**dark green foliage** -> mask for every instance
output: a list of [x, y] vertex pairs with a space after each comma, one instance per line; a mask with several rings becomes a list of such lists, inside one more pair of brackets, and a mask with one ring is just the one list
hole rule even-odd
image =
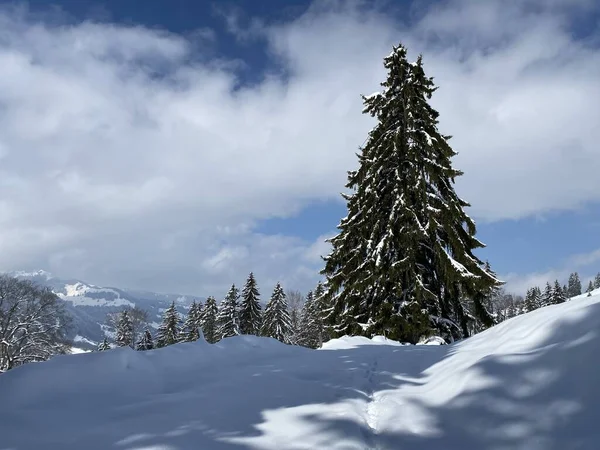
[[596, 289], [600, 288], [600, 273], [599, 273], [595, 276], [594, 283], [594, 288]]
[[189, 342], [196, 341], [199, 337], [199, 331], [201, 327], [202, 317], [202, 306], [194, 300], [189, 308], [187, 316], [182, 328], [180, 339], [183, 341]]
[[574, 272], [569, 276], [568, 285], [568, 289], [567, 294], [569, 298], [575, 297], [576, 296], [581, 295], [582, 291], [582, 287], [578, 272]]
[[219, 339], [235, 336], [240, 334], [239, 325], [238, 309], [239, 291], [233, 284], [227, 295], [219, 307], [219, 311], [217, 319]]
[[209, 296], [206, 301], [202, 313], [202, 322], [201, 320], [203, 334], [207, 342], [213, 344], [219, 341], [218, 329], [217, 324], [218, 308], [216, 300], [213, 296]]
[[111, 347], [106, 337], [105, 337], [102, 342], [101, 341], [97, 348], [98, 351], [103, 351], [110, 350], [111, 348]]
[[174, 344], [179, 341], [181, 320], [179, 314], [176, 309], [174, 301], [171, 305], [164, 313], [163, 321], [159, 327], [157, 334], [156, 347], [159, 348]]
[[359, 170], [349, 172], [347, 187], [354, 193], [345, 196], [349, 213], [338, 226], [339, 234], [330, 240], [333, 250], [325, 259], [325, 269], [321, 272], [327, 276], [326, 302], [333, 306], [327, 318], [337, 336], [348, 334], [370, 335], [384, 332], [400, 340], [416, 342], [420, 336], [431, 333], [432, 327], [448, 329], [448, 321], [454, 322], [460, 334], [468, 334], [469, 317], [463, 306], [467, 300], [473, 302], [473, 317], [487, 327], [494, 322], [484, 305], [485, 296], [496, 286], [501, 284], [483, 265], [472, 250], [485, 246], [475, 238], [476, 225], [463, 211], [469, 204], [457, 196], [453, 186], [455, 179], [463, 173], [452, 167], [451, 160], [456, 154], [448, 144], [449, 137], [438, 132], [438, 113], [427, 103], [436, 89], [431, 78], [425, 76], [421, 56], [412, 65], [407, 61], [405, 47], [397, 46], [383, 62], [388, 74], [382, 93], [364, 97], [364, 112], [376, 118], [377, 122], [359, 156]]
[[545, 306], [553, 304], [554, 294], [554, 290], [550, 282], [547, 282], [543, 293], [541, 297], [541, 306]]
[[279, 282], [276, 284], [270, 300], [266, 305], [261, 332], [261, 336], [271, 337], [285, 343], [290, 343], [291, 325], [285, 293]]
[[154, 344], [152, 336], [148, 328], [146, 328], [144, 332], [142, 334], [141, 338], [137, 343], [136, 349], [139, 351], [143, 351], [150, 350], [154, 348]]
[[251, 272], [242, 291], [242, 299], [239, 316], [239, 325], [241, 334], [258, 335], [262, 324], [262, 314], [260, 302], [260, 295], [254, 275]]
[[594, 289], [594, 285], [592, 281], [590, 281], [587, 288], [586, 293], [588, 293], [588, 296], [591, 296], [591, 293]]
[[563, 288], [561, 288], [560, 284], [557, 279], [555, 281], [553, 291], [552, 300], [552, 304], [558, 304], [562, 303], [566, 301], [566, 296]]
[[123, 347], [128, 346], [133, 347], [134, 342], [133, 341], [133, 323], [129, 314], [127, 310], [120, 312], [116, 330], [115, 344], [119, 347]]
[[524, 312], [530, 312], [540, 308], [541, 304], [542, 296], [541, 290], [537, 286], [528, 290], [525, 299], [524, 308]]

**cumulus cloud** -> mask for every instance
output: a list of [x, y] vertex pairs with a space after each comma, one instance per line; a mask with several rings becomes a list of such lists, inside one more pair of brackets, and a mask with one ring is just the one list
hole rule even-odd
[[26, 11], [0, 10], [0, 234], [0, 266], [4, 269], [45, 267], [61, 275], [80, 277], [97, 283], [211, 294], [255, 269], [269, 284], [282, 277], [293, 288], [307, 289], [316, 281], [322, 244], [288, 236], [263, 236], [253, 230], [258, 220], [293, 215], [311, 201], [338, 199], [348, 170], [356, 166], [356, 153], [373, 122], [361, 113], [360, 93], [376, 91], [383, 77], [382, 58], [398, 40], [407, 44], [413, 56], [422, 51], [428, 71], [441, 87], [432, 102], [440, 110], [442, 132], [454, 135], [453, 145], [460, 153], [455, 163], [467, 173], [458, 184], [459, 193], [474, 205], [471, 212], [478, 220], [498, 220], [574, 208], [599, 199], [598, 120], [600, 52], [585, 40], [574, 40], [569, 19], [596, 6], [594, 2], [539, 1], [523, 0], [508, 7], [499, 1], [458, 0], [441, 3], [404, 23], [370, 7], [331, 2], [312, 8], [295, 21], [271, 25], [252, 20], [250, 29], [231, 28], [238, 34], [259, 36], [282, 72], [267, 74], [262, 82], [239, 88], [238, 62], [211, 59], [210, 41], [219, 38], [208, 29], [186, 37], [152, 29], [104, 23], [55, 24], [34, 19]]

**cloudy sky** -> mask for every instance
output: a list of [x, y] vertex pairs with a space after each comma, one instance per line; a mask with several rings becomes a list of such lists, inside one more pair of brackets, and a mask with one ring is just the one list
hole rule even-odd
[[466, 173], [456, 185], [459, 195], [472, 203], [469, 213], [479, 224], [479, 237], [489, 246], [481, 253], [515, 292], [578, 269], [585, 279], [600, 270], [600, 4], [595, 0], [491, 0], [323, 2], [282, 1], [116, 0], [31, 0], [27, 3], [6, 2], [0, 9], [0, 270], [46, 269], [57, 276], [82, 279], [96, 284], [221, 297], [232, 282], [241, 284], [252, 269], [266, 292], [279, 279], [289, 288], [308, 290], [317, 281], [326, 237], [332, 235], [346, 208], [340, 197], [347, 171], [356, 167], [356, 154], [373, 122], [361, 113], [361, 95], [376, 91], [385, 76], [381, 61], [395, 43], [404, 42], [413, 58], [422, 52], [426, 69], [440, 87], [431, 102], [440, 112], [440, 127], [459, 153], [454, 164]]

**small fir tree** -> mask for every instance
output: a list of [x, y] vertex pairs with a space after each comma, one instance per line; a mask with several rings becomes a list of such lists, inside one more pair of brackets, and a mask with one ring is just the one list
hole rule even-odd
[[199, 338], [202, 319], [202, 306], [194, 300], [189, 308], [187, 316], [182, 328], [181, 337], [182, 341], [190, 342], [195, 341]]
[[541, 297], [541, 306], [545, 306], [553, 304], [553, 288], [549, 281], [548, 283], [547, 281], [543, 295]]
[[119, 347], [123, 347], [128, 346], [133, 347], [133, 323], [129, 315], [127, 310], [120, 312], [119, 319], [117, 324], [116, 333], [115, 344]]
[[576, 271], [569, 276], [568, 285], [568, 296], [571, 298], [576, 296], [581, 295], [582, 291], [581, 281], [580, 280], [579, 275]]
[[219, 313], [218, 306], [216, 300], [213, 296], [209, 296], [206, 301], [202, 314], [202, 322], [201, 320], [203, 334], [207, 342], [213, 344], [219, 341], [218, 328], [217, 323], [218, 311]]
[[156, 347], [160, 348], [177, 343], [179, 341], [181, 318], [175, 306], [175, 301], [171, 304], [164, 313], [162, 322], [158, 329], [156, 343]]
[[103, 341], [99, 343], [97, 350], [100, 351], [104, 351], [112, 349], [106, 337], [104, 337]]
[[239, 325], [238, 309], [239, 291], [233, 284], [226, 297], [221, 303], [217, 320], [219, 329], [219, 339], [235, 336], [240, 334]]
[[594, 287], [595, 289], [599, 289], [600, 287], [600, 273], [599, 273], [595, 276], [594, 283]]
[[320, 311], [319, 311], [312, 291], [309, 291], [306, 296], [306, 299], [301, 312], [300, 319], [296, 341], [296, 344], [306, 347], [315, 349], [320, 347], [321, 342], [320, 338], [319, 315]]
[[564, 290], [561, 286], [558, 280], [555, 280], [553, 291], [552, 300], [552, 304], [558, 304], [562, 303], [566, 301], [566, 297], [564, 291]]
[[251, 272], [242, 291], [242, 299], [239, 316], [240, 334], [259, 335], [262, 323], [262, 314], [260, 302], [260, 295], [254, 275]]
[[291, 325], [285, 293], [279, 282], [276, 284], [270, 300], [266, 305], [261, 333], [264, 336], [274, 338], [282, 342], [286, 343], [290, 342]]
[[151, 350], [154, 348], [154, 344], [152, 336], [148, 328], [146, 328], [137, 344], [136, 348], [138, 351], [142, 351]]
[[592, 281], [590, 281], [587, 288], [586, 292], [588, 295], [588, 297], [592, 295], [591, 294], [594, 289], [594, 285]]

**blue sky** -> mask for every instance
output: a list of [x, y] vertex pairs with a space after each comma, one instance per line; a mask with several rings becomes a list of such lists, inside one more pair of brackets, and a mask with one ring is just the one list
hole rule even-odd
[[458, 193], [473, 204], [469, 212], [477, 221], [480, 239], [489, 246], [481, 252], [515, 293], [578, 269], [585, 279], [600, 271], [600, 183], [599, 132], [600, 8], [593, 0], [520, 0], [508, 6], [499, 1], [454, 0], [422, 3], [384, 1], [370, 2], [243, 1], [217, 2], [182, 0], [111, 1], [71, 0], [31, 0], [27, 3], [11, 2], [0, 9], [0, 64], [5, 68], [0, 77], [0, 151], [8, 176], [2, 185], [0, 231], [8, 238], [0, 246], [0, 263], [5, 270], [45, 268], [60, 276], [76, 277], [100, 284], [217, 296], [233, 282], [240, 284], [251, 269], [267, 287], [280, 280], [288, 287], [305, 291], [315, 284], [326, 239], [346, 212], [339, 196], [348, 170], [356, 166], [355, 154], [372, 123], [362, 115], [359, 94], [375, 91], [384, 74], [380, 61], [394, 43], [404, 42], [413, 56], [423, 53], [427, 72], [435, 77], [440, 89], [432, 101], [441, 114], [440, 126], [459, 154], [454, 163], [466, 173], [457, 184]]

